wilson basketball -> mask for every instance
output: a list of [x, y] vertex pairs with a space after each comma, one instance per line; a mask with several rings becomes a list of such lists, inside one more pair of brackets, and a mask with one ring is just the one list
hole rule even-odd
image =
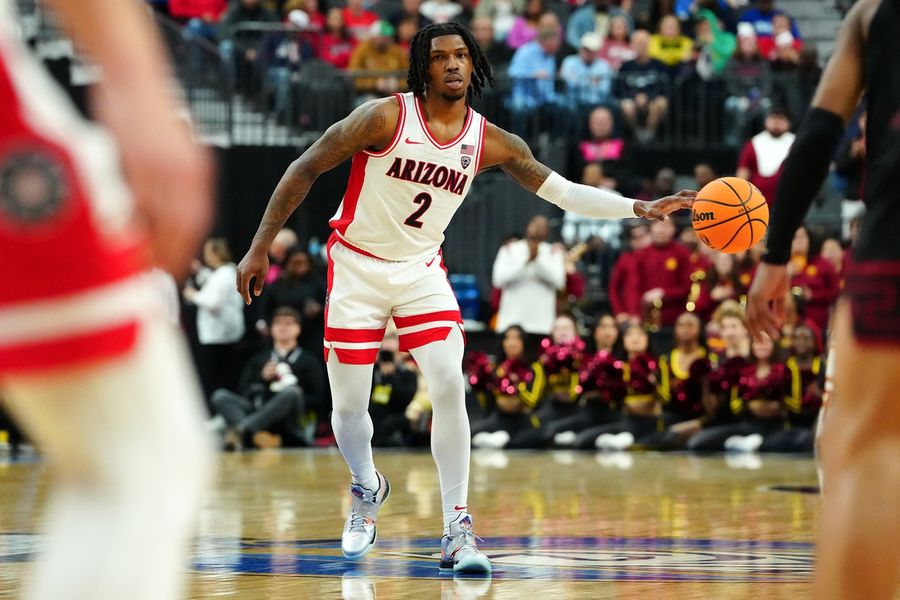
[[734, 177], [724, 177], [711, 182], [699, 191], [692, 208], [692, 225], [699, 239], [710, 248], [727, 253], [735, 253], [747, 250], [759, 242], [765, 235], [769, 219], [769, 212], [766, 200], [757, 187], [745, 180]]

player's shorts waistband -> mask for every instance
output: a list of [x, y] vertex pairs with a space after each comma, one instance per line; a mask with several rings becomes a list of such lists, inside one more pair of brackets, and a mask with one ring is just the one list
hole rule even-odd
[[426, 260], [440, 253], [440, 248], [427, 252], [421, 255], [401, 260], [389, 259], [378, 256], [366, 250], [355, 245], [344, 238], [337, 232], [337, 231], [333, 231], [329, 238], [328, 245], [329, 249], [337, 243], [358, 254], [369, 258], [387, 263], [401, 264], [405, 263], [414, 262], [421, 260]]

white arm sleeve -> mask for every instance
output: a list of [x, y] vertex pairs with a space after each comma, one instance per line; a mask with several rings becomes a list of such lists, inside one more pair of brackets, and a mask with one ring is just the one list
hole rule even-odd
[[637, 216], [634, 212], [634, 200], [596, 188], [586, 185], [573, 183], [555, 172], [551, 173], [537, 191], [538, 196], [564, 209], [584, 216], [596, 218], [633, 218]]

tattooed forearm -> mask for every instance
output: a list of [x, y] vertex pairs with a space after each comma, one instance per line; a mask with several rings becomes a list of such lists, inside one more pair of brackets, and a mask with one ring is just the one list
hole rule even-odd
[[502, 169], [523, 187], [533, 192], [537, 191], [552, 171], [547, 167], [536, 160], [527, 144], [520, 137], [503, 131], [503, 143], [505, 148], [511, 155], [511, 159], [500, 165]]
[[333, 168], [360, 151], [379, 142], [386, 128], [384, 101], [373, 101], [361, 106], [343, 120], [333, 125], [301, 156], [289, 166], [273, 193], [252, 243], [253, 248], [267, 250], [271, 242], [290, 216], [305, 199], [313, 183], [320, 174]]

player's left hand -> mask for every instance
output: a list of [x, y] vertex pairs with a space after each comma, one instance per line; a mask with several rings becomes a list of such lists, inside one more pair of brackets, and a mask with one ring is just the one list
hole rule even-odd
[[635, 213], [638, 217], [642, 217], [649, 220], [664, 220], [669, 214], [678, 210], [691, 208], [697, 192], [693, 190], [683, 190], [674, 195], [664, 197], [654, 201], [635, 201]]
[[790, 279], [786, 266], [761, 263], [757, 270], [748, 294], [747, 313], [747, 323], [750, 334], [757, 341], [763, 340], [765, 335], [776, 341], [780, 336], [785, 313], [785, 298], [790, 290]]

